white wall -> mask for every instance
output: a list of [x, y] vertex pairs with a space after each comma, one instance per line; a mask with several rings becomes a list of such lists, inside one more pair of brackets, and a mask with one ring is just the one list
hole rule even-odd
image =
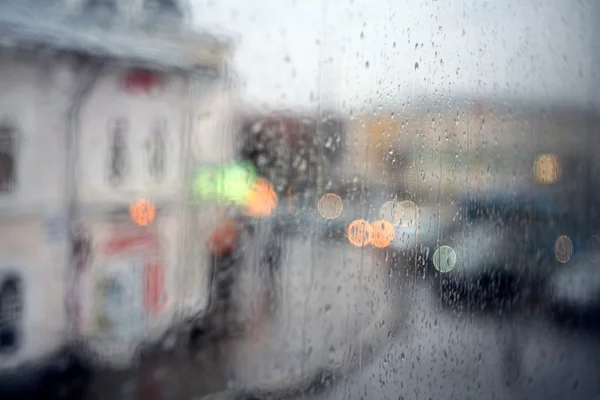
[[66, 323], [65, 296], [68, 253], [64, 207], [66, 203], [67, 121], [70, 94], [74, 87], [73, 76], [64, 62], [56, 60], [43, 60], [27, 55], [17, 55], [5, 52], [0, 55], [0, 121], [10, 121], [18, 130], [17, 173], [16, 185], [11, 193], [0, 193], [0, 274], [11, 270], [21, 273], [25, 290], [24, 297], [24, 316], [21, 348], [16, 354], [2, 359], [2, 367], [10, 367], [25, 361], [35, 359], [53, 351], [63, 343], [67, 327]]
[[194, 160], [197, 164], [208, 164], [226, 162], [236, 157], [236, 143], [238, 131], [238, 121], [236, 117], [236, 112], [239, 99], [235, 96], [235, 92], [225, 82], [219, 81], [204, 82], [197, 88], [198, 96], [192, 105], [194, 115], [190, 142], [190, 146]]
[[65, 275], [68, 255], [65, 236], [53, 234], [46, 229], [43, 219], [34, 216], [29, 218], [22, 218], [9, 221], [5, 220], [0, 223], [0, 276], [7, 272], [17, 272], [22, 276], [24, 291], [24, 315], [22, 329], [21, 346], [18, 352], [8, 357], [0, 356], [0, 367], [8, 368], [27, 361], [36, 360], [54, 351], [64, 343], [67, 326], [65, 303], [66, 283]]
[[[157, 202], [171, 200], [180, 196], [183, 189], [183, 165], [182, 138], [187, 125], [183, 106], [186, 93], [183, 79], [176, 76], [165, 76], [167, 82], [164, 93], [144, 94], [127, 94], [121, 88], [121, 80], [125, 71], [116, 67], [105, 72], [100, 78], [82, 110], [80, 120], [78, 171], [78, 196], [81, 207], [106, 203], [128, 205], [140, 196], [146, 196]], [[114, 188], [109, 185], [108, 176], [109, 149], [111, 136], [110, 123], [120, 117], [127, 118], [129, 128], [125, 135], [128, 149], [126, 179], [121, 186]], [[155, 183], [149, 174], [146, 165], [146, 142], [152, 133], [153, 125], [159, 119], [167, 122], [167, 150], [165, 178], [162, 183]]]
[[18, 131], [18, 145], [17, 184], [12, 193], [0, 193], [0, 214], [43, 213], [50, 209], [55, 210], [64, 204], [66, 193], [66, 150], [68, 129], [67, 118], [70, 91], [74, 82], [70, 73], [62, 62], [43, 63], [29, 56], [16, 56], [5, 53], [0, 59], [0, 123], [5, 120], [13, 122]]

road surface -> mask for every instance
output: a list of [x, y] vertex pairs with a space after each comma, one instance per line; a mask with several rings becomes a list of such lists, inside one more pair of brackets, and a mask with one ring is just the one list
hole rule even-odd
[[338, 381], [332, 389], [312, 398], [321, 399], [431, 399], [600, 399], [600, 336], [597, 332], [571, 332], [553, 326], [541, 319], [523, 316], [510, 317], [459, 315], [440, 308], [432, 292], [421, 286], [417, 292], [409, 320], [409, 328], [397, 336], [372, 364]]
[[474, 315], [442, 307], [425, 282], [415, 284], [411, 272], [390, 270], [385, 253], [356, 248], [341, 242], [325, 242], [300, 236], [283, 238], [283, 269], [280, 277], [279, 306], [269, 311], [261, 307], [261, 287], [256, 277], [266, 272], [257, 245], [250, 246], [237, 293], [238, 308], [253, 326], [246, 335], [195, 351], [179, 348], [154, 358], [147, 358], [135, 374], [98, 374], [90, 390], [90, 399], [191, 399], [227, 389], [254, 388], [282, 388], [322, 369], [339, 369], [345, 376], [335, 378], [328, 386], [303, 397], [309, 399], [531, 399], [600, 398], [600, 334], [596, 332], [570, 332], [554, 326], [540, 318], [530, 316]]

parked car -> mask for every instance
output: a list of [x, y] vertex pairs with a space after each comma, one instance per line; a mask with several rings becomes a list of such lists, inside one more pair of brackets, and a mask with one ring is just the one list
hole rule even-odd
[[[454, 224], [446, 228], [448, 233], [443, 235], [435, 251], [429, 255], [428, 264], [434, 275], [435, 286], [444, 303], [462, 302], [476, 308], [511, 306], [529, 296], [538, 296], [542, 294], [544, 284], [561, 265], [555, 254], [556, 240], [563, 235], [576, 241], [578, 237], [568, 203], [555, 188], [544, 191], [530, 191], [512, 194], [508, 192], [491, 193], [486, 196], [466, 197], [459, 201]], [[451, 257], [449, 262], [444, 261], [444, 257]]]
[[544, 293], [543, 303], [551, 320], [562, 326], [592, 329], [596, 330], [600, 328], [600, 276], [598, 264], [597, 250], [575, 246], [572, 258], [560, 268], [556, 270], [547, 282]]

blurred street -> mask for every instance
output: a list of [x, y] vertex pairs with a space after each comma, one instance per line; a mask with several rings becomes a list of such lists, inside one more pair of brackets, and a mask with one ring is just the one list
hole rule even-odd
[[[389, 258], [385, 261], [385, 252], [378, 249], [353, 247], [347, 241], [321, 240], [316, 238], [304, 239], [294, 237], [284, 240], [283, 267], [279, 276], [281, 282], [273, 285], [280, 288], [279, 299], [271, 302], [280, 305], [268, 320], [257, 315], [252, 319], [263, 322], [252, 331], [253, 337], [244, 339], [233, 344], [229, 368], [231, 376], [235, 378], [235, 386], [240, 388], [256, 386], [264, 388], [279, 388], [282, 382], [300, 381], [311, 377], [320, 371], [346, 371], [355, 364], [359, 366], [365, 363], [369, 353], [379, 350], [389, 335], [399, 329], [406, 312], [404, 294], [399, 294], [389, 270]], [[258, 297], [252, 293], [260, 290], [259, 280], [246, 276], [239, 280], [241, 287], [234, 291], [243, 305], [242, 315], [250, 315], [256, 308], [250, 300]], [[254, 260], [250, 259], [246, 271], [267, 267]]]
[[[535, 399], [594, 398], [600, 394], [600, 335], [596, 332], [579, 331], [575, 333], [553, 326], [539, 318], [521, 315], [478, 315], [442, 307], [424, 280], [413, 285], [413, 278], [401, 272], [405, 285], [400, 286], [398, 276], [390, 278], [386, 265], [367, 252], [343, 243], [321, 243], [294, 238], [285, 241], [285, 267], [282, 272], [283, 303], [273, 316], [259, 308], [261, 288], [253, 277], [261, 263], [251, 256], [244, 270], [244, 284], [236, 290], [243, 315], [262, 322], [244, 336], [215, 343], [194, 351], [176, 345], [171, 352], [160, 352], [159, 356], [145, 358], [136, 374], [98, 374], [89, 394], [88, 399], [126, 399], [135, 394], [145, 399], [190, 399], [217, 392], [222, 394], [257, 388], [272, 389], [269, 398], [297, 398], [300, 394], [280, 385], [285, 382], [298, 383], [328, 369], [335, 378], [326, 385], [314, 384], [302, 398], [337, 399], [426, 399], [430, 398], [459, 399]], [[400, 293], [387, 286], [394, 281]], [[363, 349], [360, 353], [352, 352], [357, 346]]]
[[441, 308], [427, 290], [423, 287], [416, 291], [408, 329], [397, 336], [372, 364], [338, 382], [332, 389], [314, 398], [327, 399], [359, 399], [363, 398], [394, 399], [563, 399], [571, 398], [595, 399], [600, 397], [600, 383], [597, 378], [600, 371], [600, 335], [596, 332], [568, 332], [537, 319], [524, 316], [504, 317], [457, 315]]

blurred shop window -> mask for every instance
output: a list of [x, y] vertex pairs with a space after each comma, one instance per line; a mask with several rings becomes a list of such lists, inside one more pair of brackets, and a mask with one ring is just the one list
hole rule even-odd
[[109, 181], [112, 187], [117, 187], [124, 183], [127, 165], [127, 150], [125, 134], [128, 132], [128, 122], [123, 118], [118, 118], [110, 128], [109, 149], [109, 163], [108, 167], [109, 171]]
[[12, 191], [14, 187], [16, 179], [16, 168], [15, 166], [16, 162], [15, 158], [16, 152], [15, 139], [15, 129], [5, 126], [0, 128], [0, 192], [6, 193]]
[[166, 128], [167, 122], [163, 119], [156, 122], [154, 125], [146, 146], [148, 161], [148, 172], [153, 181], [160, 184], [164, 178], [166, 167]]
[[15, 275], [4, 279], [0, 287], [0, 354], [13, 352], [17, 350], [19, 346], [18, 336], [19, 328], [21, 321], [23, 301], [21, 287], [21, 279]]

